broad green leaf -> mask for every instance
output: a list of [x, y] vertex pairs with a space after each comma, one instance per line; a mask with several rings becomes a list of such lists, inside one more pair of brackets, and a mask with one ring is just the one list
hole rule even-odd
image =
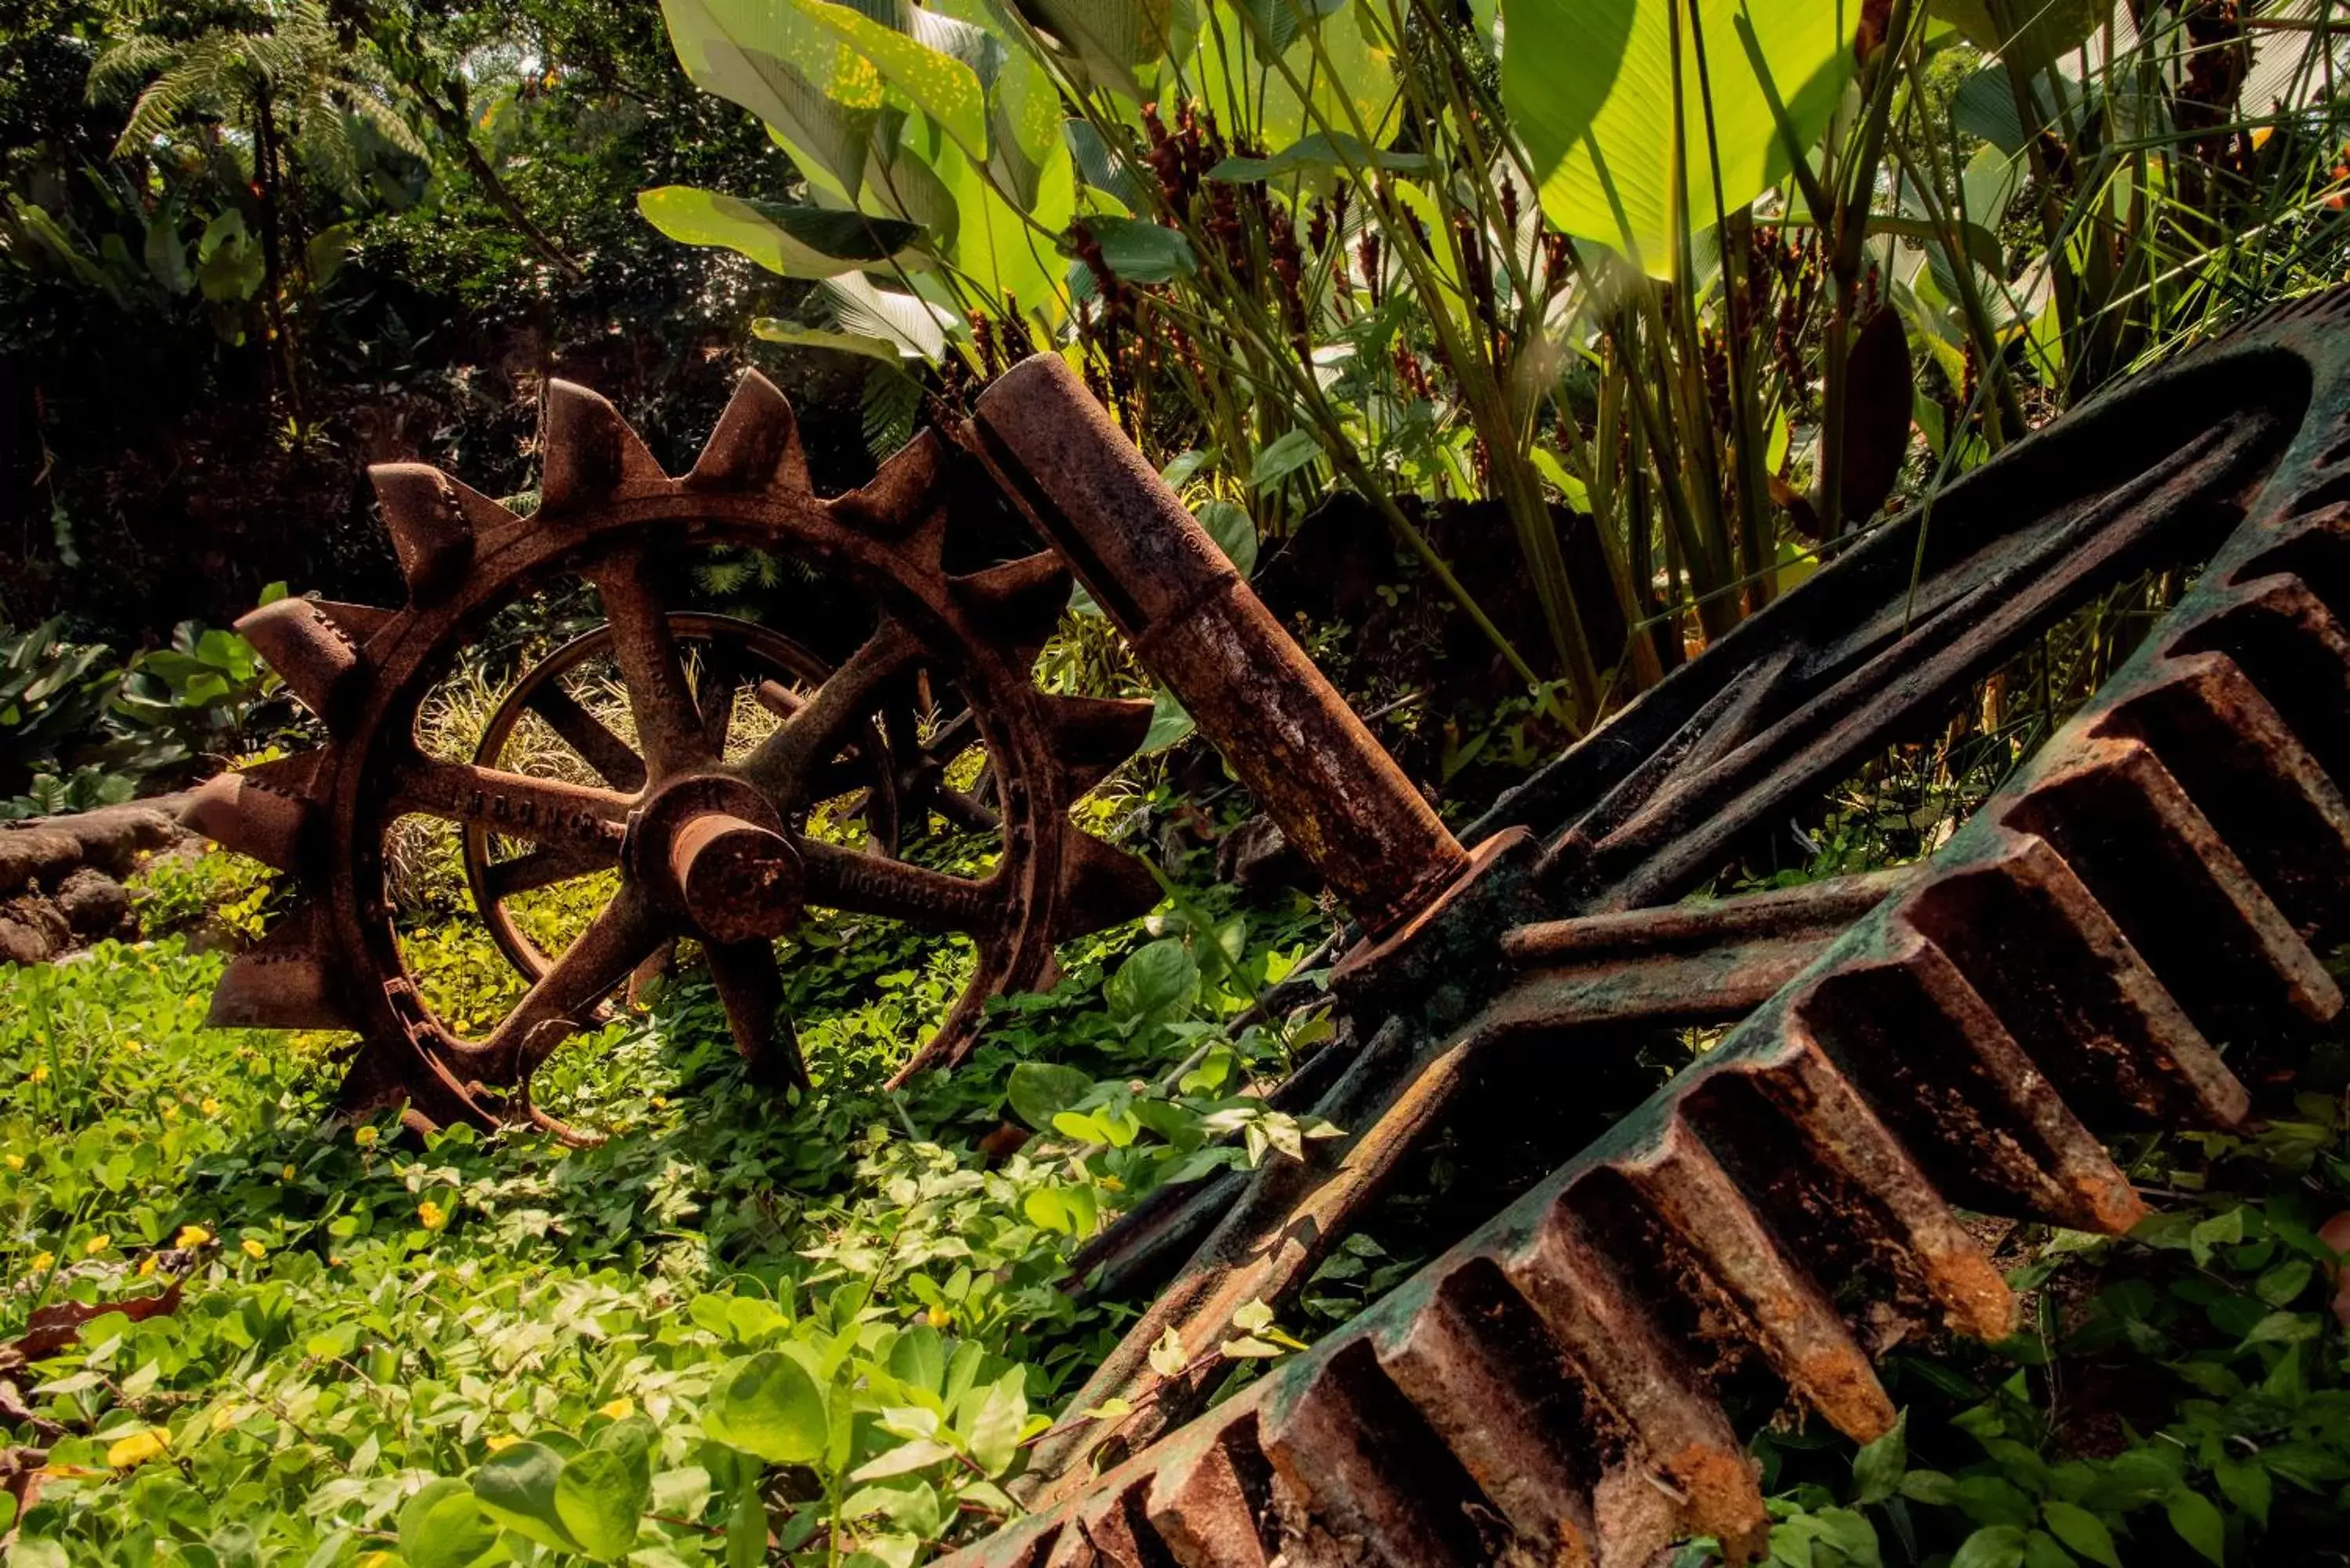
[[[1851, 69], [1859, 0], [1505, 0], [1503, 97], [1531, 157], [1544, 214], [1561, 231], [1617, 248], [1650, 275], [1670, 276], [1677, 268], [1678, 234], [1712, 228], [1717, 209], [1716, 162], [1721, 211], [1741, 210], [1789, 173], [1794, 158], [1773, 99], [1805, 154], [1826, 125]], [[1673, 178], [1678, 141], [1684, 181], [1678, 192]], [[1675, 32], [1679, 35], [1679, 114], [1677, 120]]]
[[1141, 754], [1154, 754], [1176, 744], [1193, 732], [1194, 722], [1179, 700], [1170, 691], [1158, 688], [1153, 693], [1154, 712], [1151, 723], [1139, 750]]
[[2165, 1511], [2174, 1531], [2197, 1552], [2213, 1564], [2224, 1564], [2225, 1521], [2218, 1508], [2199, 1493], [2181, 1486], [2165, 1500]]
[[900, 1475], [953, 1459], [957, 1451], [950, 1445], [933, 1438], [917, 1438], [890, 1449], [852, 1472], [851, 1479], [859, 1481], [880, 1480]]
[[397, 1525], [399, 1554], [412, 1568], [470, 1568], [497, 1553], [499, 1527], [484, 1511], [472, 1490], [462, 1480], [443, 1478], [431, 1481], [400, 1509]]
[[2048, 1532], [2074, 1553], [2105, 1568], [2122, 1568], [2109, 1528], [2092, 1512], [2074, 1503], [2053, 1500], [2043, 1503], [2043, 1517]]
[[2114, 10], [2114, 0], [1932, 0], [1932, 12], [1952, 24], [1969, 42], [2029, 74], [2037, 74], [2076, 48], [2094, 33], [2101, 29]]
[[1027, 1412], [1022, 1373], [1016, 1369], [1005, 1374], [990, 1390], [972, 1425], [969, 1444], [972, 1459], [990, 1478], [999, 1478], [1010, 1469], [1018, 1453], [1018, 1442]]
[[1234, 182], [1253, 182], [1305, 171], [1382, 170], [1393, 172], [1423, 174], [1430, 168], [1427, 154], [1370, 148], [1351, 133], [1340, 131], [1309, 133], [1268, 157], [1228, 157], [1208, 171], [1208, 178]]
[[1145, 220], [1097, 215], [1084, 219], [1084, 227], [1099, 246], [1103, 262], [1115, 275], [1128, 282], [1147, 285], [1167, 283], [1196, 273], [1197, 264], [1188, 240], [1181, 232]]
[[557, 1517], [585, 1555], [607, 1561], [624, 1556], [635, 1544], [639, 1521], [650, 1498], [650, 1476], [640, 1463], [632, 1463], [625, 1450], [599, 1446], [567, 1459], [556, 1481], [554, 1499]]
[[905, 357], [899, 344], [885, 339], [852, 333], [805, 327], [773, 317], [757, 317], [751, 323], [754, 335], [763, 340], [786, 346], [820, 348], [867, 357], [895, 369]]
[[1257, 452], [1250, 481], [1256, 489], [1269, 489], [1308, 464], [1320, 455], [1320, 448], [1312, 433], [1303, 430], [1291, 430]]
[[1054, 1116], [1074, 1106], [1094, 1088], [1091, 1076], [1074, 1067], [1032, 1060], [1016, 1064], [1008, 1079], [1007, 1096], [1014, 1112], [1037, 1131], [1049, 1131]]
[[536, 1442], [525, 1441], [491, 1457], [475, 1471], [472, 1484], [477, 1502], [498, 1522], [534, 1542], [569, 1552], [581, 1550], [562, 1521], [555, 1498], [565, 1460], [550, 1448]]
[[848, 211], [745, 200], [684, 185], [643, 190], [637, 200], [641, 214], [665, 235], [683, 243], [732, 249], [782, 276], [814, 279], [833, 277], [897, 256], [921, 237], [916, 225], [899, 220]]
[[823, 1455], [830, 1428], [824, 1393], [799, 1362], [772, 1350], [739, 1362], [720, 1383], [703, 1414], [703, 1428], [714, 1440], [775, 1464], [811, 1463]]
[[1081, 71], [1099, 86], [1138, 100], [1143, 95], [1143, 78], [1156, 77], [1151, 67], [1163, 59], [1186, 54], [1196, 26], [1195, 6], [1201, 0], [1031, 0], [1024, 8], [1039, 19], [1044, 29], [1067, 50]]
[[951, 146], [942, 147], [930, 165], [959, 216], [960, 226], [945, 254], [950, 264], [993, 305], [1016, 307], [1047, 336], [1058, 328], [1067, 314], [1066, 266], [1055, 239], [1066, 226], [1076, 209], [1075, 166], [1065, 143], [1055, 141], [1047, 151], [1038, 177], [1035, 201], [1024, 213], [995, 190], [980, 169]]
[[1861, 1449], [1854, 1460], [1856, 1502], [1863, 1504], [1878, 1504], [1895, 1495], [1907, 1467], [1907, 1410], [1903, 1411], [1890, 1429]]
[[[843, 41], [971, 156], [984, 161], [987, 141], [985, 102], [978, 75], [969, 64], [846, 5], [828, 0], [790, 0], [803, 16]], [[927, 25], [933, 33], [941, 26], [960, 26], [943, 18], [929, 17]]]
[[881, 74], [837, 31], [812, 20], [795, 0], [662, 0], [662, 10], [673, 47], [689, 77], [701, 88], [748, 109], [761, 119], [813, 185], [844, 201], [855, 202], [863, 186], [868, 146], [886, 103]]
[[2012, 1525], [1997, 1525], [1977, 1530], [1966, 1538], [1950, 1560], [1950, 1568], [2022, 1568], [2024, 1559], [2025, 1530]]
[[1167, 937], [1148, 943], [1126, 959], [1103, 987], [1103, 1002], [1113, 1017], [1164, 1023], [1189, 1013], [1197, 998], [1200, 978], [1197, 963], [1180, 938]]
[[1064, 133], [1064, 107], [1051, 76], [1023, 38], [1005, 36], [1002, 18], [990, 0], [933, 0], [931, 8], [913, 13], [916, 32], [933, 47], [956, 56], [974, 70], [985, 93], [988, 117], [987, 161], [990, 173], [1018, 206], [1033, 207], [1039, 196], [1042, 175]]
[[[1205, 7], [1208, 18], [1182, 74], [1180, 90], [1214, 107], [1238, 134], [1260, 146], [1284, 151], [1311, 132], [1366, 134], [1375, 146], [1390, 136], [1399, 89], [1383, 29], [1391, 24], [1388, 8], [1315, 5], [1310, 0], [1214, 0]], [[1298, 12], [1317, 10], [1324, 14], [1301, 24]], [[1366, 27], [1366, 15], [1376, 16], [1375, 29]]]
[[1258, 557], [1259, 542], [1254, 523], [1245, 509], [1226, 500], [1209, 500], [1194, 510], [1196, 518], [1244, 578], [1252, 574]]

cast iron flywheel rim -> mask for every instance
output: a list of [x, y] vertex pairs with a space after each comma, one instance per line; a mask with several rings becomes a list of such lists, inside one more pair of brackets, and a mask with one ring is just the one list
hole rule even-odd
[[[824, 501], [810, 491], [789, 405], [762, 377], [747, 375], [691, 472], [670, 478], [608, 401], [580, 387], [549, 384], [541, 508], [522, 518], [429, 466], [396, 463], [370, 471], [411, 597], [399, 611], [287, 598], [252, 613], [239, 628], [328, 731], [324, 748], [213, 780], [188, 810], [191, 826], [293, 874], [301, 895], [256, 947], [232, 963], [215, 994], [210, 1022], [224, 1026], [353, 1029], [362, 1039], [343, 1093], [353, 1109], [404, 1103], [423, 1120], [486, 1122], [635, 964], [677, 934], [703, 939], [738, 1046], [778, 1078], [805, 1081], [795, 1046], [773, 1034], [782, 988], [772, 945], [807, 905], [885, 916], [972, 937], [979, 960], [962, 1000], [899, 1075], [955, 1061], [972, 1045], [986, 996], [1047, 980], [1055, 941], [1138, 915], [1156, 901], [1156, 883], [1139, 861], [1075, 829], [1066, 807], [1130, 753], [1149, 724], [1149, 704], [1046, 695], [1029, 673], [1069, 594], [1068, 571], [1047, 552], [957, 575], [947, 569], [947, 541], [985, 493], [955, 482], [953, 452], [926, 432], [858, 492]], [[416, 708], [465, 642], [508, 602], [564, 576], [597, 585], [627, 687], [648, 779], [639, 792], [568, 785], [424, 756], [414, 739]], [[384, 834], [414, 812], [622, 867], [621, 889], [485, 1039], [463, 1039], [427, 1007], [403, 957], [384, 877]], [[740, 545], [795, 555], [875, 601], [878, 628], [795, 716], [739, 764], [712, 756], [660, 600], [660, 566], [681, 549]], [[983, 880], [956, 877], [823, 843], [792, 831], [792, 808], [891, 681], [920, 667], [961, 688], [1003, 783], [1000, 862]]]

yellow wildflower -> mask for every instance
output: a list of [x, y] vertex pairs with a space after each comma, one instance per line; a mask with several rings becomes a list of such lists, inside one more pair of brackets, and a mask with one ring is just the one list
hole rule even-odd
[[199, 1108], [201, 1114], [207, 1117], [216, 1116], [220, 1109], [218, 1100], [206, 1096], [200, 1104]]
[[363, 1555], [357, 1562], [356, 1568], [389, 1568], [400, 1561], [393, 1552], [377, 1549]]
[[598, 1407], [598, 1413], [615, 1421], [625, 1420], [633, 1414], [635, 1408], [631, 1398], [624, 1396], [616, 1398]]
[[664, 1109], [668, 1107], [669, 1102], [664, 1096], [654, 1096], [650, 1097], [650, 1105], [656, 1109]]
[[100, 1233], [92, 1237], [85, 1243], [85, 1256], [95, 1256], [108, 1250], [111, 1242], [110, 1234]]
[[22, 1155], [10, 1153], [0, 1158], [0, 1163], [5, 1163], [7, 1168], [13, 1171], [22, 1171], [26, 1167], [26, 1161]]
[[140, 1054], [143, 1049], [141, 1043], [134, 1039], [122, 1041], [121, 1049], [128, 1054]]
[[182, 1227], [174, 1240], [173, 1246], [182, 1249], [195, 1249], [210, 1244], [213, 1240], [213, 1234], [202, 1225], [189, 1224]]
[[265, 1257], [267, 1250], [264, 1243], [257, 1240], [247, 1238], [242, 1241], [242, 1250], [250, 1258], [258, 1261]]
[[938, 1330], [943, 1330], [949, 1327], [953, 1321], [951, 1314], [942, 1305], [933, 1304], [927, 1313], [927, 1320], [931, 1327]]
[[438, 1203], [430, 1199], [420, 1203], [417, 1211], [420, 1221], [428, 1231], [437, 1231], [445, 1225], [448, 1216]]
[[137, 1270], [138, 1276], [141, 1278], [151, 1277], [157, 1269], [157, 1258], [151, 1253], [142, 1259]]
[[108, 1448], [107, 1463], [117, 1469], [133, 1468], [164, 1453], [170, 1446], [170, 1433], [165, 1428], [152, 1428], [118, 1439]]
[[296, 1179], [296, 1168], [291, 1162], [283, 1166], [281, 1172], [281, 1179], [291, 1182]]
[[162, 1119], [168, 1122], [178, 1119], [180, 1113], [178, 1105], [167, 1104], [163, 1106], [161, 1114]]
[[30, 1263], [30, 1272], [36, 1275], [47, 1272], [55, 1261], [55, 1255], [47, 1251], [43, 1251], [35, 1255]]
[[518, 1443], [522, 1439], [511, 1434], [492, 1435], [486, 1438], [486, 1446], [492, 1453], [499, 1452]]
[[361, 1126], [354, 1131], [354, 1143], [362, 1149], [373, 1147], [378, 1140], [379, 1135], [378, 1129], [371, 1126]]
[[29, 1070], [28, 1077], [35, 1085], [45, 1083], [50, 1075], [48, 1067], [45, 1064], [37, 1064]]

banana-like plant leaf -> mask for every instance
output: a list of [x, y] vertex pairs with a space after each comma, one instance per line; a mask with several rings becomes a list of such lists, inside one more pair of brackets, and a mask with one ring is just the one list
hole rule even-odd
[[1738, 211], [1786, 175], [1796, 155], [1780, 124], [1805, 149], [1825, 127], [1853, 67], [1860, 0], [1503, 0], [1503, 99], [1533, 160], [1544, 213], [1561, 231], [1617, 248], [1651, 275], [1671, 275], [1680, 232], [1711, 229], [1718, 211]]
[[901, 355], [936, 362], [944, 355], [949, 327], [955, 323], [951, 315], [910, 294], [883, 291], [860, 275], [852, 274], [826, 279], [822, 286], [843, 333], [889, 343]]
[[1149, 68], [1164, 59], [1187, 57], [1197, 27], [1195, 0], [1019, 0], [1019, 8], [1065, 48], [1081, 72], [1100, 86], [1139, 101], [1147, 94], [1143, 78], [1156, 74]]
[[[977, 73], [965, 61], [835, 0], [788, 0], [806, 20], [847, 45], [970, 155], [984, 160], [987, 142], [984, 95]], [[950, 29], [962, 29], [963, 24], [914, 11], [929, 36], [944, 41]], [[960, 32], [954, 41], [967, 48], [980, 46]]]
[[2115, 10], [2114, 0], [1933, 0], [1932, 9], [1978, 47], [2030, 74], [2036, 74], [2072, 52], [2104, 26]]
[[685, 186], [669, 186], [640, 192], [638, 202], [641, 214], [665, 235], [687, 244], [731, 248], [782, 276], [825, 279], [890, 259], [921, 237], [914, 223], [848, 211], [752, 201]]
[[1227, 157], [1208, 171], [1209, 178], [1236, 182], [1253, 182], [1301, 171], [1351, 168], [1360, 170], [1376, 168], [1392, 172], [1425, 174], [1430, 164], [1427, 154], [1369, 148], [1351, 134], [1316, 132], [1304, 137], [1266, 158]]
[[896, 341], [855, 333], [806, 327], [774, 317], [757, 317], [751, 323], [754, 335], [762, 340], [785, 346], [821, 348], [854, 354], [871, 358], [895, 369], [899, 365], [905, 352]]
[[842, 201], [855, 202], [863, 185], [868, 149], [887, 101], [881, 73], [837, 31], [815, 21], [793, 0], [662, 0], [663, 16], [679, 60], [694, 83], [755, 113], [812, 184]]

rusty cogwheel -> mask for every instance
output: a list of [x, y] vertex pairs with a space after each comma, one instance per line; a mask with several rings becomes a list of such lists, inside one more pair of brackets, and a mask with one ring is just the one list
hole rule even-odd
[[[222, 978], [208, 1021], [217, 1026], [354, 1030], [361, 1042], [342, 1091], [353, 1111], [401, 1104], [423, 1121], [488, 1124], [525, 1113], [531, 1074], [630, 973], [681, 937], [702, 944], [739, 1050], [770, 1080], [805, 1085], [775, 947], [811, 908], [867, 913], [972, 939], [977, 964], [960, 1002], [898, 1076], [957, 1061], [971, 1048], [987, 996], [1050, 981], [1055, 943], [1142, 914], [1159, 895], [1142, 862], [1075, 828], [1067, 808], [1140, 744], [1150, 704], [1043, 693], [1030, 673], [1070, 594], [1070, 573], [1049, 550], [963, 570], [959, 556], [993, 524], [993, 486], [972, 482], [954, 449], [925, 431], [860, 490], [827, 501], [812, 493], [791, 408], [770, 382], [746, 375], [691, 473], [671, 479], [606, 400], [560, 380], [547, 388], [541, 506], [522, 517], [425, 464], [382, 464], [370, 472], [411, 597], [397, 610], [287, 598], [247, 615], [238, 628], [326, 726], [323, 748], [213, 778], [185, 812], [192, 828], [293, 876], [297, 901]], [[388, 835], [414, 815], [452, 824], [466, 836], [477, 902], [494, 929], [504, 899], [525, 888], [610, 872], [611, 897], [557, 955], [506, 945], [530, 986], [484, 1036], [467, 1039], [428, 1007], [404, 957], [386, 880]], [[637, 742], [632, 744], [534, 671], [523, 701], [588, 766], [590, 784], [496, 767], [504, 735], [494, 732], [471, 763], [430, 755], [417, 731], [421, 704], [500, 609], [583, 578], [596, 588], [608, 624], [590, 635], [619, 670]], [[959, 693], [993, 772], [999, 853], [984, 878], [960, 877], [815, 837], [804, 828], [810, 805], [862, 786], [869, 814], [888, 775], [876, 715], [918, 675]], [[875, 629], [836, 670], [783, 639], [714, 628], [667, 611], [661, 591], [683, 551], [740, 546], [795, 557], [873, 602]], [[727, 719], [743, 680], [768, 693], [774, 732], [730, 757]], [[679, 646], [696, 638], [710, 647], [697, 695]], [[492, 842], [523, 853], [494, 863]], [[804, 695], [769, 675], [799, 675]]]

